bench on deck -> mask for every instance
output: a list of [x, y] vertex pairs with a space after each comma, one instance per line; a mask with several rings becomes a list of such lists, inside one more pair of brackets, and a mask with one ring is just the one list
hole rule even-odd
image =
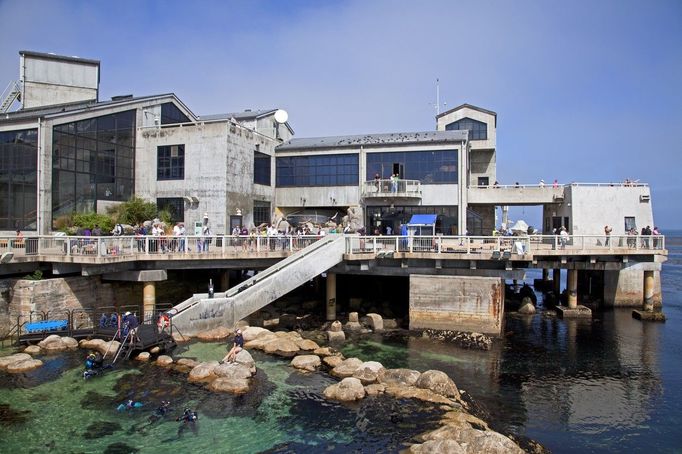
[[44, 332], [65, 330], [68, 326], [68, 320], [46, 320], [42, 321], [27, 323], [24, 327], [26, 333], [39, 333]]

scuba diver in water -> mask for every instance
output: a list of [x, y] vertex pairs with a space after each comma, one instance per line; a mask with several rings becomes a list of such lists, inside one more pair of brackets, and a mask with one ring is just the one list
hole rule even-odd
[[103, 362], [104, 360], [102, 354], [98, 352], [92, 352], [86, 357], [85, 364], [85, 370], [82, 376], [87, 379], [93, 377], [102, 373], [103, 369]]
[[134, 401], [130, 399], [125, 402], [118, 405], [117, 407], [117, 411], [130, 411], [143, 406], [144, 405], [142, 402]]
[[196, 422], [198, 418], [198, 413], [188, 408], [185, 408], [183, 414], [175, 419], [177, 421], [181, 421], [182, 423], [178, 429], [178, 437], [181, 437], [184, 431], [189, 427], [192, 432], [196, 435], [197, 433], [197, 427]]

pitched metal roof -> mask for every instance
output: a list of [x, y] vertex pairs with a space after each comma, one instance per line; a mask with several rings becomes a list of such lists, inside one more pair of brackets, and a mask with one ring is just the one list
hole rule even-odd
[[378, 147], [392, 145], [423, 144], [440, 144], [452, 142], [458, 142], [466, 140], [468, 136], [468, 131], [464, 130], [457, 130], [455, 131], [440, 131], [408, 132], [373, 134], [339, 136], [304, 138], [294, 138], [276, 147], [276, 151], [286, 151], [320, 149], [347, 148], [372, 147]]
[[91, 101], [70, 103], [24, 109], [0, 115], [0, 124], [29, 120], [40, 118], [50, 118], [64, 115], [80, 113], [84, 111], [94, 111], [114, 106], [130, 104], [156, 99], [172, 98], [190, 114], [190, 118], [195, 118], [194, 114], [173, 93], [168, 93], [164, 94], [136, 97], [127, 97], [123, 99], [108, 100], [99, 102]]
[[466, 103], [460, 105], [445, 112], [438, 114], [435, 118], [439, 118], [461, 109], [467, 108], [492, 115], [498, 117], [496, 112], [479, 107]]

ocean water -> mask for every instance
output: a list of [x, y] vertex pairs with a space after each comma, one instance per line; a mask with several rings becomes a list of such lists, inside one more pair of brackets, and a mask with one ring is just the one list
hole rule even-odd
[[[201, 385], [187, 384], [185, 375], [146, 364], [125, 364], [96, 379], [82, 380], [82, 352], [42, 357], [46, 365], [27, 374], [11, 375], [0, 373], [0, 444], [3, 452], [115, 453], [192, 452], [398, 452], [418, 434], [436, 426], [442, 410], [423, 403], [385, 397], [369, 398], [358, 404], [345, 405], [324, 401], [321, 391], [336, 380], [324, 374], [307, 374], [293, 370], [286, 360], [252, 352], [259, 368], [251, 393], [237, 397], [207, 392]], [[488, 352], [464, 350], [446, 343], [401, 335], [385, 336], [371, 335], [354, 338], [342, 349], [346, 355], [376, 360], [388, 367], [444, 370], [475, 399], [496, 429], [536, 439], [556, 453], [682, 452], [682, 237], [682, 232], [666, 232], [669, 260], [663, 265], [662, 282], [666, 323], [644, 323], [631, 318], [631, 308], [596, 312], [592, 320], [562, 321], [543, 309], [541, 299], [538, 313], [530, 318], [506, 314], [506, 336]], [[224, 343], [196, 343], [178, 349], [174, 356], [210, 360], [220, 360], [226, 352]], [[174, 419], [186, 406], [200, 413], [195, 432], [184, 427]], [[149, 417], [162, 400], [171, 400], [173, 409], [167, 418], [154, 421]], [[128, 398], [145, 403], [143, 407], [129, 412], [117, 412], [116, 407]]]

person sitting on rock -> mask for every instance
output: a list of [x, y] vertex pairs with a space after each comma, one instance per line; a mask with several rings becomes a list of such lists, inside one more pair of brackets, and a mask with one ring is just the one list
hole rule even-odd
[[243, 350], [244, 342], [243, 336], [241, 330], [237, 328], [235, 335], [233, 345], [231, 349], [225, 359], [225, 363], [232, 363], [236, 362], [236, 358], [237, 354]]

